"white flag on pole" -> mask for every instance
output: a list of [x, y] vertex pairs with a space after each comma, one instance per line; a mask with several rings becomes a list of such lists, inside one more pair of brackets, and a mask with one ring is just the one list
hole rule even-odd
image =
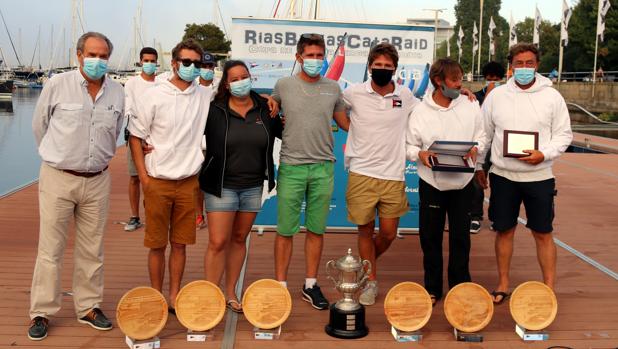
[[494, 16], [490, 17], [490, 21], [488, 29], [489, 45], [489, 49], [490, 55], [494, 55], [495, 53], [495, 48], [493, 34], [493, 30], [497, 29], [496, 28], [495, 22], [493, 21], [493, 17]]
[[597, 25], [597, 36], [599, 36], [600, 41], [604, 41], [603, 33], [604, 35], [605, 25], [606, 15], [611, 5], [609, 0], [599, 0], [598, 16]]
[[449, 28], [446, 42], [447, 46], [447, 57], [450, 57], [451, 56], [450, 45], [450, 30]]
[[458, 47], [458, 53], [459, 61], [462, 55], [462, 41], [464, 37], [464, 32], [462, 27], [460, 25], [459, 30], [457, 43]]
[[560, 38], [562, 46], [566, 47], [568, 44], [568, 25], [572, 14], [572, 10], [568, 5], [566, 1], [567, 0], [563, 0], [562, 11], [561, 29]]
[[475, 21], [474, 20], [473, 35], [473, 52], [476, 52], [478, 49], [478, 31], [477, 26]]
[[509, 29], [510, 27], [509, 40], [509, 48], [516, 44], [517, 44], [517, 34], [515, 30], [515, 25], [513, 19], [512, 14], [511, 12], [510, 20]]
[[533, 36], [533, 44], [537, 45], [538, 48], [540, 41], [539, 35], [540, 31], [540, 27], [542, 19], [538, 6], [535, 9], [534, 27]]

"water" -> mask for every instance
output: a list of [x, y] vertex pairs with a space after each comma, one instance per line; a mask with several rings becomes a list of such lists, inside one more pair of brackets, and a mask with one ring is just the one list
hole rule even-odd
[[33, 113], [40, 91], [36, 89], [19, 89], [14, 92], [12, 101], [0, 102], [0, 196], [32, 182], [38, 179], [39, 169], [41, 161], [37, 150], [31, 125]]
[[[38, 180], [39, 170], [41, 162], [32, 130], [32, 120], [33, 112], [41, 90], [37, 89], [22, 88], [14, 91], [12, 102], [0, 101], [0, 197], [33, 182]], [[119, 138], [119, 144], [123, 139], [123, 131]]]

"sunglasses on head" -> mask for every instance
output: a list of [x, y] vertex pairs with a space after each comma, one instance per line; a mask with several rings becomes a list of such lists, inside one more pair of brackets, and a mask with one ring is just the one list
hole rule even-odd
[[203, 64], [202, 64], [201, 60], [182, 59], [178, 59], [177, 61], [181, 63], [184, 67], [188, 67], [192, 64], [193, 64], [195, 68], [201, 68]]

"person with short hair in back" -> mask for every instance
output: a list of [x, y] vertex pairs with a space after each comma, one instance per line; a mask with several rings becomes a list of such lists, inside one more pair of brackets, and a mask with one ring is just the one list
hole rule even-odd
[[278, 202], [277, 233], [275, 241], [275, 270], [277, 280], [287, 287], [287, 275], [292, 254], [293, 238], [300, 230], [301, 203], [306, 199], [305, 220], [304, 224], [307, 230], [305, 238], [305, 251], [306, 277], [302, 289], [303, 299], [319, 310], [327, 310], [330, 305], [317, 284], [317, 277], [323, 246], [323, 235], [325, 231], [334, 184], [334, 162], [332, 124], [333, 118], [341, 128], [347, 131], [347, 119], [339, 85], [335, 81], [321, 77], [320, 73], [324, 63], [325, 51], [325, 42], [320, 34], [302, 34], [297, 43], [296, 61], [301, 67], [300, 73], [279, 79], [274, 88], [272, 96], [279, 103], [285, 119], [278, 174], [277, 193]]
[[[482, 89], [474, 93], [481, 107], [487, 95], [495, 88], [501, 85], [501, 81], [504, 79], [505, 73], [504, 67], [499, 63], [493, 61], [488, 63], [481, 69], [486, 82]], [[471, 217], [472, 218], [470, 230], [471, 233], [475, 234], [479, 232], [481, 228], [481, 222], [483, 221], [484, 203], [484, 190], [478, 183], [478, 181], [474, 181], [475, 191], [472, 204]], [[489, 158], [491, 153], [488, 150], [482, 170], [487, 174], [490, 164]]]
[[38, 249], [30, 294], [30, 325], [27, 336], [32, 340], [41, 340], [47, 337], [49, 318], [60, 310], [62, 301], [61, 276], [63, 256], [67, 244], [70, 220], [75, 219], [74, 267], [72, 281], [73, 302], [78, 321], [99, 330], [112, 330], [112, 324], [101, 311], [103, 299], [103, 237], [107, 221], [111, 183], [108, 165], [116, 151], [116, 141], [122, 128], [124, 112], [124, 95], [122, 86], [106, 76], [107, 64], [113, 50], [112, 42], [101, 33], [87, 32], [80, 37], [76, 46], [79, 69], [54, 75], [43, 87], [35, 108], [32, 123], [35, 138], [42, 161], [39, 179], [39, 199], [40, 227]]
[[[511, 47], [509, 54], [509, 62], [513, 70], [513, 76], [503, 85], [494, 89], [486, 98], [483, 105], [484, 128], [486, 133], [484, 143], [491, 145], [491, 167], [489, 171], [489, 179], [491, 190], [489, 216], [496, 234], [495, 248], [499, 280], [497, 286], [492, 293], [495, 303], [499, 304], [508, 298], [510, 285], [509, 272], [513, 249], [514, 234], [517, 226], [521, 203], [523, 202], [527, 220], [526, 227], [531, 230], [537, 249], [537, 256], [543, 276], [543, 282], [553, 290], [556, 278], [556, 247], [553, 239], [554, 197], [557, 193], [555, 189], [555, 179], [552, 169], [553, 161], [566, 151], [572, 140], [572, 133], [569, 114], [564, 98], [553, 88], [550, 80], [537, 73], [539, 62], [539, 50], [534, 44], [521, 43]], [[522, 158], [506, 157], [504, 153], [504, 131], [538, 132], [538, 149], [525, 149]], [[477, 171], [476, 175], [480, 185], [484, 188], [488, 188], [487, 179], [483, 171]], [[485, 160], [482, 153], [478, 162]]]
[[205, 132], [207, 142], [205, 159], [200, 175], [200, 185], [205, 193], [205, 206], [209, 223], [208, 245], [204, 260], [205, 279], [219, 285], [225, 270], [225, 282], [224, 289], [228, 308], [235, 312], [242, 312], [241, 302], [237, 296], [235, 290], [246, 255], [246, 239], [261, 208], [264, 180], [268, 181], [268, 192], [274, 189], [275, 183], [273, 152], [275, 138], [281, 138], [282, 124], [279, 115], [272, 116], [267, 98], [261, 96], [251, 89], [251, 76], [248, 68], [242, 61], [232, 60], [225, 63], [222, 77], [215, 100], [211, 104]]
[[[350, 125], [345, 152], [345, 165], [349, 170], [346, 198], [348, 220], [358, 225], [358, 245], [360, 257], [371, 262], [371, 271], [367, 285], [362, 291], [359, 298], [360, 303], [364, 305], [373, 305], [378, 294], [377, 269], [377, 260], [390, 246], [396, 236], [400, 217], [410, 211], [405, 190], [406, 138], [406, 128], [410, 113], [420, 102], [407, 87], [394, 83], [392, 78], [397, 68], [399, 57], [396, 48], [388, 43], [381, 43], [371, 49], [368, 59], [368, 67], [372, 78], [364, 83], [348, 87], [342, 94], [350, 113]], [[374, 234], [376, 211], [379, 218], [379, 232]]]
[[[196, 240], [195, 213], [195, 202], [198, 189], [197, 175], [205, 158], [200, 146], [211, 100], [212, 90], [200, 87], [196, 80], [202, 65], [202, 48], [193, 40], [189, 39], [177, 44], [172, 51], [172, 62], [173, 74], [169, 80], [163, 79], [150, 89], [137, 101], [136, 114], [132, 115], [129, 125], [131, 149], [139, 177], [143, 187], [147, 225], [144, 240], [144, 246], [150, 249], [148, 256], [148, 268], [152, 287], [162, 292], [166, 264], [165, 252], [168, 245], [172, 245], [169, 260], [169, 297], [170, 313], [175, 314], [175, 301], [180, 288], [186, 260], [186, 245], [194, 244]], [[152, 151], [144, 156], [142, 141], [153, 147]]]
[[426, 95], [422, 103], [416, 107], [409, 118], [406, 143], [407, 159], [418, 162], [420, 211], [419, 216], [419, 232], [421, 247], [423, 252], [424, 284], [434, 303], [441, 299], [443, 292], [443, 268], [442, 245], [446, 216], [448, 216], [449, 230], [448, 287], [452, 288], [458, 284], [472, 280], [469, 271], [470, 235], [470, 204], [473, 193], [473, 173], [433, 171], [430, 158], [436, 155], [428, 148], [436, 141], [478, 142], [465, 157], [475, 163], [477, 152], [484, 149], [484, 134], [479, 105], [460, 95], [463, 76], [463, 70], [459, 63], [448, 58], [436, 60], [430, 69], [430, 80], [435, 89], [432, 94]]
[[[158, 53], [153, 47], [143, 47], [140, 52], [140, 60], [141, 72], [139, 75], [132, 77], [126, 82], [124, 87], [125, 95], [125, 112], [127, 116], [127, 126], [132, 114], [135, 115], [135, 106], [137, 99], [141, 98], [145, 91], [149, 88], [154, 86], [157, 68]], [[129, 185], [129, 199], [131, 212], [131, 216], [124, 229], [126, 231], [133, 231], [143, 226], [143, 224], [140, 219], [139, 211], [140, 197], [140, 186], [139, 177], [133, 159], [128, 140], [130, 135], [128, 129], [125, 129], [125, 139], [128, 149], [127, 153], [128, 169], [130, 178]]]

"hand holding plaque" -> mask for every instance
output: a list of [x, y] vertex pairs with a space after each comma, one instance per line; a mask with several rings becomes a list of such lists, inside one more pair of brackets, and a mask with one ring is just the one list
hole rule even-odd
[[503, 157], [523, 158], [530, 154], [523, 151], [530, 150], [538, 150], [539, 134], [538, 132], [519, 131], [509, 130], [504, 130], [503, 141]]

